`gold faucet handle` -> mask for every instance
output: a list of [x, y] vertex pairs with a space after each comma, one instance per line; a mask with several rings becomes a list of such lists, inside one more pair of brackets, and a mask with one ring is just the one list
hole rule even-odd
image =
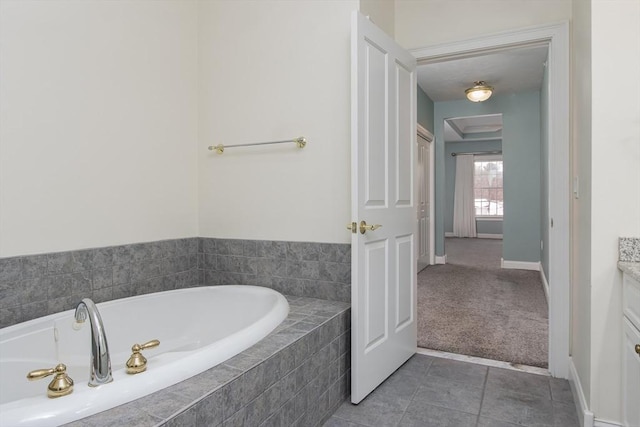
[[160, 345], [160, 341], [156, 339], [155, 339], [142, 344], [136, 344], [132, 347], [132, 351], [134, 352], [149, 349], [154, 348]]
[[140, 373], [145, 371], [147, 366], [147, 360], [141, 353], [142, 349], [143, 350], [154, 348], [160, 345], [160, 341], [156, 339], [150, 341], [143, 344], [134, 344], [132, 347], [132, 354], [126, 363], [126, 372], [129, 374], [135, 374]]
[[54, 374], [55, 376], [49, 385], [48, 384], [47, 394], [49, 398], [56, 398], [70, 394], [73, 390], [73, 381], [66, 373], [66, 366], [63, 364], [58, 364], [56, 367], [48, 369], [41, 369], [32, 371], [27, 374], [27, 379], [31, 381], [40, 379]]

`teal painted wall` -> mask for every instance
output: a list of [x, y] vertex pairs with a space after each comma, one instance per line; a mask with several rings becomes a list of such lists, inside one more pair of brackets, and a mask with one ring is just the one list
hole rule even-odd
[[498, 235], [503, 234], [503, 220], [476, 220], [476, 230], [478, 234], [491, 234]]
[[439, 102], [434, 103], [434, 134], [436, 139], [435, 154], [436, 175], [435, 184], [435, 203], [436, 255], [445, 255], [444, 241], [446, 201], [446, 152], [443, 140], [443, 121], [447, 118], [465, 116], [503, 113], [503, 131], [502, 146], [504, 166], [504, 196], [505, 202], [503, 228], [503, 259], [511, 261], [540, 262], [540, 194], [541, 152], [540, 91], [493, 97], [483, 103], [472, 103], [466, 100]]
[[417, 90], [417, 122], [428, 130], [432, 133], [434, 133], [434, 103], [418, 85]]
[[541, 212], [540, 229], [542, 244], [540, 258], [545, 277], [549, 279], [549, 251], [548, 247], [549, 243], [549, 182], [548, 178], [549, 174], [549, 129], [548, 116], [549, 94], [549, 84], [547, 67], [544, 67], [544, 72], [542, 85], [540, 105], [541, 131], [541, 202], [540, 206]]
[[[492, 140], [490, 141], [475, 141], [445, 142], [445, 216], [444, 220], [445, 232], [453, 232], [453, 215], [455, 186], [456, 158], [450, 155], [453, 153], [468, 152], [477, 152], [498, 151], [502, 149], [502, 140]], [[477, 221], [477, 233], [499, 234], [503, 233], [502, 221]]]

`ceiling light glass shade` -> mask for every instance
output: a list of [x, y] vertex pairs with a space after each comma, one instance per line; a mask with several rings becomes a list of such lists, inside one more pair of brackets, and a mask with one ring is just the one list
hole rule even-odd
[[491, 97], [493, 89], [494, 88], [488, 85], [483, 81], [475, 81], [473, 87], [465, 90], [466, 95], [469, 100], [473, 102], [480, 102], [485, 101]]

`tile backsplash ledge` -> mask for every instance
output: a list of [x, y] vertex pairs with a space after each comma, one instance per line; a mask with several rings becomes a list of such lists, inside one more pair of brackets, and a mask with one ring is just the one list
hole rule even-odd
[[349, 302], [351, 289], [350, 244], [342, 244], [203, 238], [185, 238], [54, 253], [0, 258], [0, 327], [5, 327], [50, 314], [71, 309], [83, 298], [92, 298], [96, 303], [143, 294], [204, 285], [240, 284], [266, 286], [286, 294]]

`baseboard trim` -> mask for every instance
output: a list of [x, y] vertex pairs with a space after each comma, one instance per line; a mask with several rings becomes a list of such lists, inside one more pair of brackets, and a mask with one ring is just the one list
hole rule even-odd
[[600, 420], [596, 418], [593, 425], [595, 427], [623, 427], [623, 425], [618, 423], [608, 421]]
[[[476, 238], [495, 239], [503, 239], [503, 234], [480, 233], [479, 233], [478, 232]], [[458, 237], [452, 232], [445, 232], [445, 237]]]
[[594, 414], [589, 410], [578, 373], [571, 357], [569, 359], [569, 381], [580, 423], [581, 427], [595, 427], [594, 422]]
[[547, 302], [547, 305], [549, 302], [549, 285], [547, 279], [545, 275], [544, 269], [541, 263], [540, 262], [539, 269], [540, 273], [544, 291]]
[[525, 270], [540, 271], [540, 262], [533, 262], [513, 261], [505, 260], [501, 257], [501, 268], [506, 269], [520, 269]]
[[478, 233], [477, 236], [477, 238], [491, 239], [503, 239], [503, 234], [496, 234], [482, 233]]
[[435, 264], [446, 264], [447, 255], [446, 254], [443, 256], [435, 256]]

